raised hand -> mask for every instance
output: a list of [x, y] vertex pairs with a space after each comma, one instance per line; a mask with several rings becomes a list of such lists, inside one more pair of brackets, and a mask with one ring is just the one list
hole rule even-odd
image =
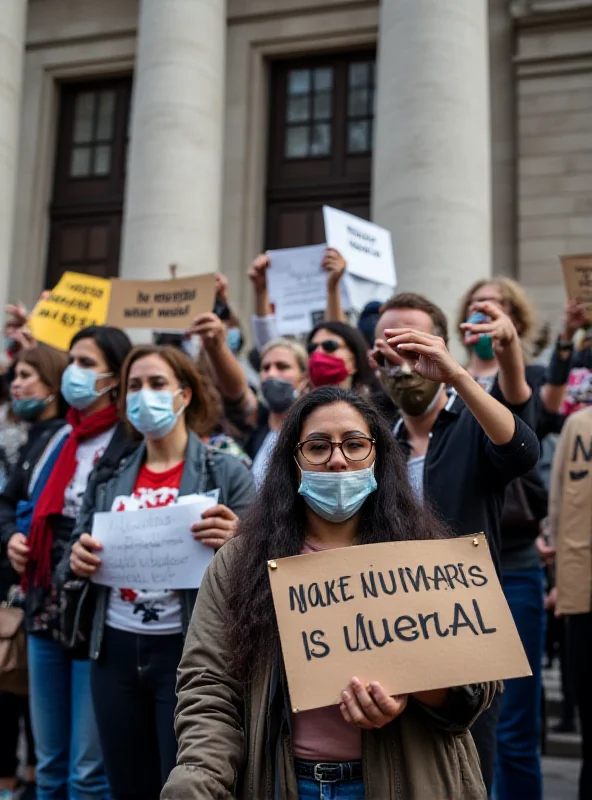
[[388, 345], [407, 362], [413, 371], [432, 381], [450, 384], [454, 382], [464, 371], [449, 352], [444, 341], [441, 337], [425, 333], [408, 328], [390, 329], [385, 331]]
[[518, 340], [518, 334], [512, 321], [497, 304], [490, 301], [474, 302], [470, 307], [471, 312], [480, 312], [490, 317], [489, 321], [474, 323], [465, 322], [460, 327], [465, 333], [465, 343], [469, 345], [477, 343], [481, 335], [488, 334], [491, 338], [494, 352], [499, 354]]
[[345, 271], [346, 265], [346, 261], [336, 249], [332, 248], [327, 248], [321, 266], [328, 273], [327, 278], [327, 284], [329, 289], [336, 288], [340, 281]]
[[253, 261], [248, 271], [248, 276], [252, 283], [256, 291], [265, 291], [267, 288], [267, 271], [270, 266], [271, 261], [270, 257], [264, 254], [259, 254]]
[[197, 316], [184, 334], [188, 337], [195, 335], [200, 336], [204, 347], [208, 350], [214, 350], [226, 344], [226, 329], [223, 322], [216, 314], [209, 312]]

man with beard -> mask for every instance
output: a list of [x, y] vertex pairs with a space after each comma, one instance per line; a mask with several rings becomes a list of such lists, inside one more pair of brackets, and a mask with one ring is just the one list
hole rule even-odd
[[[486, 533], [493, 559], [499, 572], [500, 522], [506, 487], [511, 480], [528, 472], [537, 462], [539, 454], [538, 439], [529, 425], [482, 388], [453, 358], [447, 348], [447, 320], [442, 310], [421, 295], [403, 292], [384, 304], [377, 326], [373, 358], [386, 390], [400, 411], [401, 418], [393, 430], [407, 459], [410, 481], [415, 491], [447, 524], [454, 535], [468, 535], [482, 531]], [[472, 731], [479, 753], [485, 783], [490, 794], [494, 771], [496, 727], [501, 698], [498, 694]], [[521, 417], [529, 418], [524, 406], [532, 401], [526, 395], [512, 399], [521, 407]], [[500, 375], [505, 367], [500, 359]]]

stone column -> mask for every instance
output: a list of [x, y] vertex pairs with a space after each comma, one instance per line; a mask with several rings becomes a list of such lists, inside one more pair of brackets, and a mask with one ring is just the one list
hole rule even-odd
[[491, 114], [492, 180], [492, 269], [494, 274], [502, 274], [514, 277], [517, 273], [517, 123], [514, 27], [514, 20], [507, 0], [489, 0], [489, 31], [491, 90], [490, 106]]
[[217, 271], [219, 265], [222, 169], [226, 3], [222, 0], [141, 0], [136, 67], [134, 77], [129, 163], [127, 176], [120, 275], [126, 278], [166, 279], [170, 276], [168, 267], [172, 263], [179, 264], [179, 276]]
[[17, 168], [18, 160], [21, 94], [23, 74], [27, 5], [26, 0], [3, 0], [0, 16], [0, 317], [3, 316], [5, 306], [10, 300], [7, 295], [11, 269]]
[[424, 294], [443, 308], [452, 324], [461, 294], [473, 280], [491, 274], [491, 183], [487, 0], [382, 0], [380, 23], [377, 111], [373, 185], [373, 220], [392, 231], [399, 291], [414, 291]]

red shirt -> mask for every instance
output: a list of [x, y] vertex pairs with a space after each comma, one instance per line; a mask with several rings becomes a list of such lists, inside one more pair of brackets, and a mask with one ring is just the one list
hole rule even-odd
[[163, 472], [155, 472], [144, 465], [139, 472], [134, 490], [130, 498], [119, 497], [117, 506], [114, 510], [119, 511], [134, 510], [164, 507], [177, 501], [185, 462], [181, 462], [172, 468]]

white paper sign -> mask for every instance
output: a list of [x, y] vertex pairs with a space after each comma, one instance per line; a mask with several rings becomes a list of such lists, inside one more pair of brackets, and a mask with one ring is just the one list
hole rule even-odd
[[391, 235], [389, 231], [372, 223], [345, 212], [323, 205], [324, 222], [327, 245], [338, 250], [347, 262], [347, 272], [371, 282], [385, 285], [394, 289], [396, 285], [396, 275]]
[[[279, 335], [291, 334], [296, 335], [308, 333], [316, 323], [323, 319], [327, 300], [327, 274], [321, 265], [327, 245], [310, 246], [268, 251], [271, 263], [268, 273], [268, 285], [270, 299], [274, 304]], [[341, 294], [343, 309], [348, 310], [349, 302], [346, 287], [342, 283]]]
[[167, 589], [198, 589], [206, 569], [214, 556], [215, 550], [193, 539], [190, 527], [200, 520], [203, 512], [216, 504], [215, 498], [195, 495], [194, 502], [171, 505], [167, 507], [134, 511], [95, 513], [93, 521], [92, 536], [103, 545], [103, 549], [99, 554], [102, 563], [93, 579], [96, 583], [116, 588], [135, 588], [144, 590]]

